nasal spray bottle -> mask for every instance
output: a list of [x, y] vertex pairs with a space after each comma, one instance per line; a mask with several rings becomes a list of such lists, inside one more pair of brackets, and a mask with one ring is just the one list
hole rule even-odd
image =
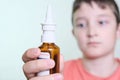
[[55, 44], [55, 29], [56, 25], [53, 21], [52, 12], [51, 7], [52, 6], [48, 5], [48, 8], [46, 16], [45, 22], [46, 23], [42, 24], [42, 28], [43, 32], [41, 39], [42, 41], [42, 45], [39, 47], [41, 51], [41, 56], [40, 54], [39, 59], [53, 59], [55, 62], [55, 67], [52, 69], [40, 72], [36, 75], [41, 76], [43, 76], [55, 73], [59, 73], [60, 67], [59, 69], [60, 64], [59, 66], [60, 60], [60, 51], [59, 47]]

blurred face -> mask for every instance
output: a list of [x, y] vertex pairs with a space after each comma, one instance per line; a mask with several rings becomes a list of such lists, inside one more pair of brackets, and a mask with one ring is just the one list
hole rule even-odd
[[118, 33], [117, 28], [118, 30], [117, 26], [119, 25], [117, 25], [115, 16], [112, 11], [109, 7], [108, 5], [105, 9], [100, 8], [97, 4], [93, 2], [91, 7], [89, 4], [85, 3], [83, 3], [79, 9], [74, 13], [73, 18], [73, 23], [74, 27], [73, 29], [73, 33], [77, 40], [78, 44], [80, 48], [83, 53], [84, 56], [88, 58], [95, 58], [99, 57], [104, 56], [106, 55], [114, 52], [115, 43], [117, 38], [117, 31]]

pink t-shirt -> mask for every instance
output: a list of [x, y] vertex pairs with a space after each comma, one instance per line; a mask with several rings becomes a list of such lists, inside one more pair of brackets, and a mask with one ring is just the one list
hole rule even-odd
[[[110, 76], [106, 78], [101, 78], [91, 74], [85, 70], [81, 62], [81, 59], [76, 59], [78, 60], [72, 60], [65, 63], [64, 72], [64, 80], [120, 80], [120, 67], [118, 67], [116, 71]], [[120, 63], [120, 60], [118, 59], [117, 59], [119, 63]]]

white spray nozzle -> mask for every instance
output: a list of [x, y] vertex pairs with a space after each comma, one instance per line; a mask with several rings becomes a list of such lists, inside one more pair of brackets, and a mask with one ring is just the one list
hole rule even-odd
[[52, 9], [51, 5], [48, 5], [46, 16], [45, 23], [48, 24], [53, 24], [53, 20]]
[[55, 42], [55, 28], [56, 26], [54, 22], [53, 21], [52, 10], [51, 5], [48, 5], [48, 6], [46, 17], [45, 22], [46, 23], [42, 24], [43, 32], [42, 38], [42, 42], [47, 42], [51, 43]]
[[53, 21], [52, 10], [51, 5], [48, 5], [47, 11], [46, 15], [45, 22], [43, 25], [43, 30], [55, 30], [55, 26], [56, 26], [54, 22]]

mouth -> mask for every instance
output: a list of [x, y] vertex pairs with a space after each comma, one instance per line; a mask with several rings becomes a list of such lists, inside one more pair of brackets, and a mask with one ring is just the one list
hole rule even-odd
[[99, 42], [88, 42], [88, 46], [91, 46], [95, 47], [99, 45], [101, 43]]

